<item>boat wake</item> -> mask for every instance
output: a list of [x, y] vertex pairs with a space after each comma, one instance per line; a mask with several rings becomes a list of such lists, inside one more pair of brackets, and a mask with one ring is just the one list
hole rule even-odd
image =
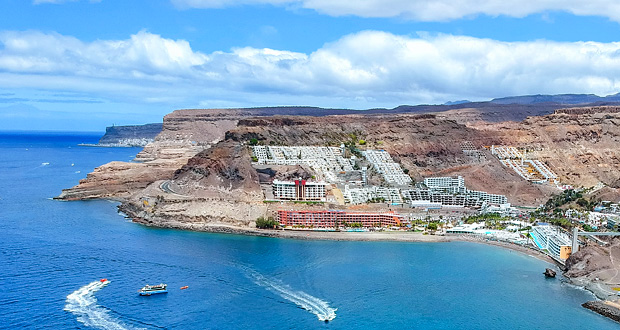
[[66, 303], [64, 310], [70, 312], [76, 316], [78, 321], [85, 325], [85, 326], [108, 330], [114, 330], [137, 329], [123, 324], [120, 321], [109, 314], [109, 310], [101, 306], [97, 305], [97, 300], [94, 294], [107, 285], [109, 281], [104, 282], [96, 281], [84, 286], [67, 296]]
[[294, 290], [289, 286], [277, 280], [269, 279], [255, 271], [249, 270], [247, 272], [253, 281], [258, 285], [278, 294], [283, 298], [316, 315], [320, 321], [332, 321], [336, 316], [336, 308], [330, 307], [328, 303], [318, 298], [301, 291]]

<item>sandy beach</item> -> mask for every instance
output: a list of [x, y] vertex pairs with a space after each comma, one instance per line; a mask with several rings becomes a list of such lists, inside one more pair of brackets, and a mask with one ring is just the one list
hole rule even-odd
[[[385, 241], [408, 242], [440, 242], [463, 241], [491, 245], [517, 251], [550, 263], [559, 267], [556, 261], [542, 252], [534, 249], [519, 245], [506, 242], [494, 241], [478, 237], [467, 235], [435, 235], [425, 234], [421, 232], [397, 231], [353, 232], [337, 232], [302, 230], [275, 230], [248, 228], [217, 224], [211, 224], [169, 223], [167, 227], [187, 230], [259, 236], [311, 240], [357, 241]], [[138, 218], [133, 221], [140, 222]], [[148, 223], [142, 223], [146, 225], [152, 225]]]

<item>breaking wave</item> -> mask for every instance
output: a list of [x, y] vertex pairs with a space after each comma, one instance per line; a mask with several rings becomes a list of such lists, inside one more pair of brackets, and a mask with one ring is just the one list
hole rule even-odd
[[294, 290], [289, 286], [277, 280], [269, 279], [253, 270], [246, 270], [252, 280], [258, 285], [278, 294], [283, 298], [294, 303], [300, 307], [316, 315], [320, 321], [332, 321], [336, 316], [336, 308], [330, 307], [328, 303], [318, 298], [301, 291]]
[[109, 315], [109, 310], [101, 306], [97, 305], [97, 300], [94, 294], [106, 286], [108, 282], [104, 283], [96, 281], [84, 286], [67, 296], [66, 303], [64, 310], [70, 312], [76, 316], [78, 321], [85, 325], [85, 326], [108, 330], [122, 330], [137, 329], [123, 324], [119, 320]]

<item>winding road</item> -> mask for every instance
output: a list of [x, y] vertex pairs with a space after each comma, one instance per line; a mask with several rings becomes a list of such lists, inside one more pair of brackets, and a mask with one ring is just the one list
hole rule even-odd
[[167, 193], [183, 197], [188, 197], [188, 196], [180, 194], [174, 191], [170, 188], [170, 180], [165, 180], [159, 186], [161, 190]]

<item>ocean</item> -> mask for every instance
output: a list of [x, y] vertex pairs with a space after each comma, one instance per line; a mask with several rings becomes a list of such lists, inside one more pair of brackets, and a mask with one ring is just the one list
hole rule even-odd
[[[546, 279], [542, 274], [548, 263], [510, 250], [467, 242], [432, 243], [312, 241], [203, 233], [151, 228], [130, 222], [117, 212], [115, 203], [108, 201], [65, 202], [52, 200], [64, 188], [73, 186], [97, 166], [113, 160], [129, 161], [139, 152], [139, 148], [111, 148], [79, 147], [78, 143], [96, 143], [100, 135], [73, 133], [6, 133], [0, 133], [0, 300], [0, 328], [51, 329], [599, 329], [619, 329], [619, 324], [581, 307], [581, 303], [594, 299], [592, 295], [559, 279]], [[147, 297], [138, 296], [137, 290], [145, 284], [157, 284], [168, 283], [169, 293]], [[110, 280], [107, 286], [98, 281], [103, 278]]]

